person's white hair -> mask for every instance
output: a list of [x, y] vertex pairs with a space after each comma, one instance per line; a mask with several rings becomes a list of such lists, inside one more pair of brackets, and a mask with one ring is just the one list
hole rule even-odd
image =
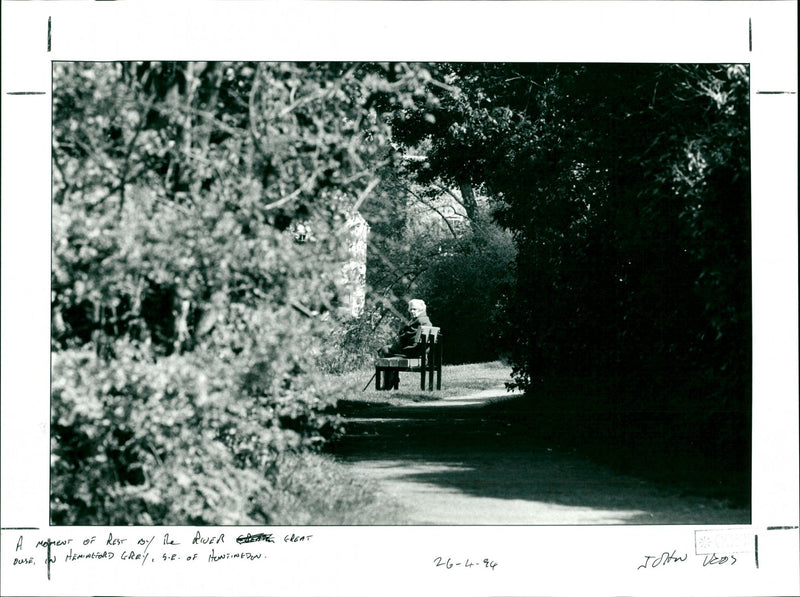
[[424, 312], [426, 312], [426, 305], [424, 301], [420, 299], [413, 299], [409, 301], [408, 306], [410, 308], [415, 306], [416, 307], [420, 308]]

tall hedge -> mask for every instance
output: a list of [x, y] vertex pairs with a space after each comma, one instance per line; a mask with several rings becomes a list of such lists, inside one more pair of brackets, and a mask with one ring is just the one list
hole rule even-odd
[[430, 151], [424, 170], [427, 176], [484, 185], [488, 194], [499, 199], [496, 219], [513, 233], [516, 245], [516, 282], [503, 301], [503, 340], [512, 357], [516, 382], [540, 408], [565, 414], [584, 439], [592, 428], [599, 442], [628, 452], [646, 446], [702, 453], [727, 468], [748, 470], [751, 397], [751, 302], [749, 118], [749, 73], [746, 65], [614, 64], [472, 64], [442, 65], [452, 89], [445, 91], [434, 121], [420, 116], [401, 118], [398, 130], [409, 144], [429, 143]]
[[313, 449], [336, 424], [327, 413], [339, 394], [319, 376], [318, 358], [335, 329], [349, 212], [367, 197], [394, 158], [386, 111], [427, 93], [430, 76], [422, 67], [407, 65], [184, 62], [55, 63], [53, 73], [53, 217], [52, 520], [60, 524], [136, 524], [242, 523], [270, 521], [268, 505], [253, 496], [268, 491], [282, 453]]

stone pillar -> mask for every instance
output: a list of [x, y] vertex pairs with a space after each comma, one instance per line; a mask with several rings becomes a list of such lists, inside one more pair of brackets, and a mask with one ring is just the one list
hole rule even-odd
[[346, 222], [347, 230], [346, 238], [348, 245], [348, 258], [343, 267], [342, 310], [344, 314], [354, 318], [358, 317], [363, 313], [366, 291], [366, 275], [367, 241], [370, 226], [359, 212], [355, 212], [348, 215]]

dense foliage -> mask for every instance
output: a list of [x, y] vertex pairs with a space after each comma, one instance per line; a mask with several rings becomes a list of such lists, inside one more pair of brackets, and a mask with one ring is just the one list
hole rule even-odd
[[503, 355], [499, 343], [501, 322], [504, 315], [499, 307], [504, 291], [511, 289], [514, 279], [512, 268], [516, 253], [511, 235], [496, 224], [489, 221], [486, 214], [478, 211], [471, 221], [471, 226], [461, 233], [457, 240], [439, 244], [447, 247], [429, 262], [417, 281], [417, 294], [425, 299], [434, 322], [444, 330], [444, 347], [446, 362], [450, 364], [472, 363], [492, 361]]
[[[504, 317], [497, 307], [504, 290], [513, 284], [513, 263], [516, 253], [512, 234], [492, 220], [492, 201], [485, 197], [476, 198], [474, 191], [465, 202], [463, 190], [445, 178], [432, 178], [427, 168], [429, 146], [424, 142], [412, 148], [404, 147], [404, 157], [391, 172], [385, 173], [382, 184], [361, 209], [372, 225], [367, 263], [367, 281], [377, 320], [385, 326], [388, 319], [396, 332], [406, 317], [404, 303], [413, 297], [425, 300], [432, 323], [442, 328], [444, 335], [444, 361], [449, 364], [492, 361], [501, 356], [498, 341], [499, 318]], [[406, 111], [400, 109], [393, 114], [393, 132], [398, 130], [398, 117]], [[391, 340], [381, 328], [371, 336]], [[362, 326], [362, 332], [369, 337], [371, 328]], [[436, 111], [426, 104], [422, 109], [427, 113]], [[386, 304], [396, 307], [387, 311]]]
[[571, 414], [573, 422], [598, 416], [612, 421], [593, 430], [606, 445], [616, 444], [623, 450], [666, 443], [705, 452], [729, 466], [747, 468], [751, 387], [749, 73], [743, 65], [596, 64], [592, 65], [527, 64], [443, 65], [443, 79], [459, 92], [445, 92], [433, 119], [412, 111], [400, 118], [394, 133], [408, 144], [429, 143], [429, 159], [420, 170], [430, 179], [443, 178], [457, 184], [484, 185], [489, 195], [498, 200], [496, 219], [513, 231], [517, 247], [516, 282], [503, 307], [504, 339], [515, 367], [516, 383], [540, 399], [540, 407]]
[[[444, 327], [447, 362], [466, 362], [508, 354], [518, 383], [542, 411], [560, 412], [559, 426], [623, 451], [694, 445], [720, 466], [747, 466], [749, 429], [751, 352], [750, 274], [749, 73], [743, 65], [156, 63], [55, 63], [53, 76], [52, 513], [54, 523], [89, 524], [243, 523], [275, 520], [268, 501], [290, 503], [276, 494], [286, 455], [316, 447], [337, 425], [328, 414], [341, 392], [321, 375], [356, 368], [402, 323], [406, 299], [423, 298], [435, 323]], [[341, 322], [342, 268], [348, 243], [346, 220], [357, 209], [370, 223], [367, 309], [354, 321]], [[451, 196], [466, 225], [455, 230], [440, 207]]]
[[283, 454], [316, 445], [336, 424], [327, 413], [337, 399], [337, 390], [321, 382], [316, 359], [335, 329], [348, 214], [375, 186], [381, 170], [395, 159], [385, 112], [425, 94], [429, 75], [423, 68], [366, 64], [144, 63], [58, 63], [54, 65], [53, 140], [53, 311], [52, 516], [55, 523], [98, 524], [240, 523], [271, 518], [252, 498], [270, 489]]

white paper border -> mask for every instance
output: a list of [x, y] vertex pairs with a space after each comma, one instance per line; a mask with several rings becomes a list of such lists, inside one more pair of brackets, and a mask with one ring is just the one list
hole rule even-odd
[[[60, 568], [58, 577], [48, 582], [43, 570], [32, 579], [12, 566], [9, 559], [20, 531], [3, 530], [0, 569], [4, 594], [247, 595], [513, 595], [632, 594], [757, 595], [798, 593], [797, 530], [767, 530], [798, 524], [797, 161], [797, 15], [795, 2], [332, 2], [100, 3], [78, 2], [2, 3], [2, 527], [48, 527], [49, 424], [50, 136], [50, 61], [159, 59], [559, 61], [594, 62], [749, 62], [751, 66], [753, 225], [754, 391], [753, 525], [738, 528], [759, 540], [759, 567], [748, 553], [746, 566], [715, 570], [696, 566], [658, 570], [645, 576], [635, 569], [645, 552], [693, 546], [697, 527], [382, 527], [299, 529], [315, 535], [315, 541], [292, 551], [282, 550], [262, 568], [222, 564], [206, 567], [116, 571], [104, 566]], [[491, 574], [444, 573], [430, 564], [436, 555], [493, 557], [501, 565]], [[73, 528], [53, 532], [79, 541], [104, 530]], [[142, 534], [168, 532], [172, 529], [142, 528]], [[51, 51], [47, 52], [48, 18], [51, 24]], [[8, 95], [12, 92], [41, 92], [45, 95]], [[761, 94], [757, 91], [786, 91], [790, 94]]]

